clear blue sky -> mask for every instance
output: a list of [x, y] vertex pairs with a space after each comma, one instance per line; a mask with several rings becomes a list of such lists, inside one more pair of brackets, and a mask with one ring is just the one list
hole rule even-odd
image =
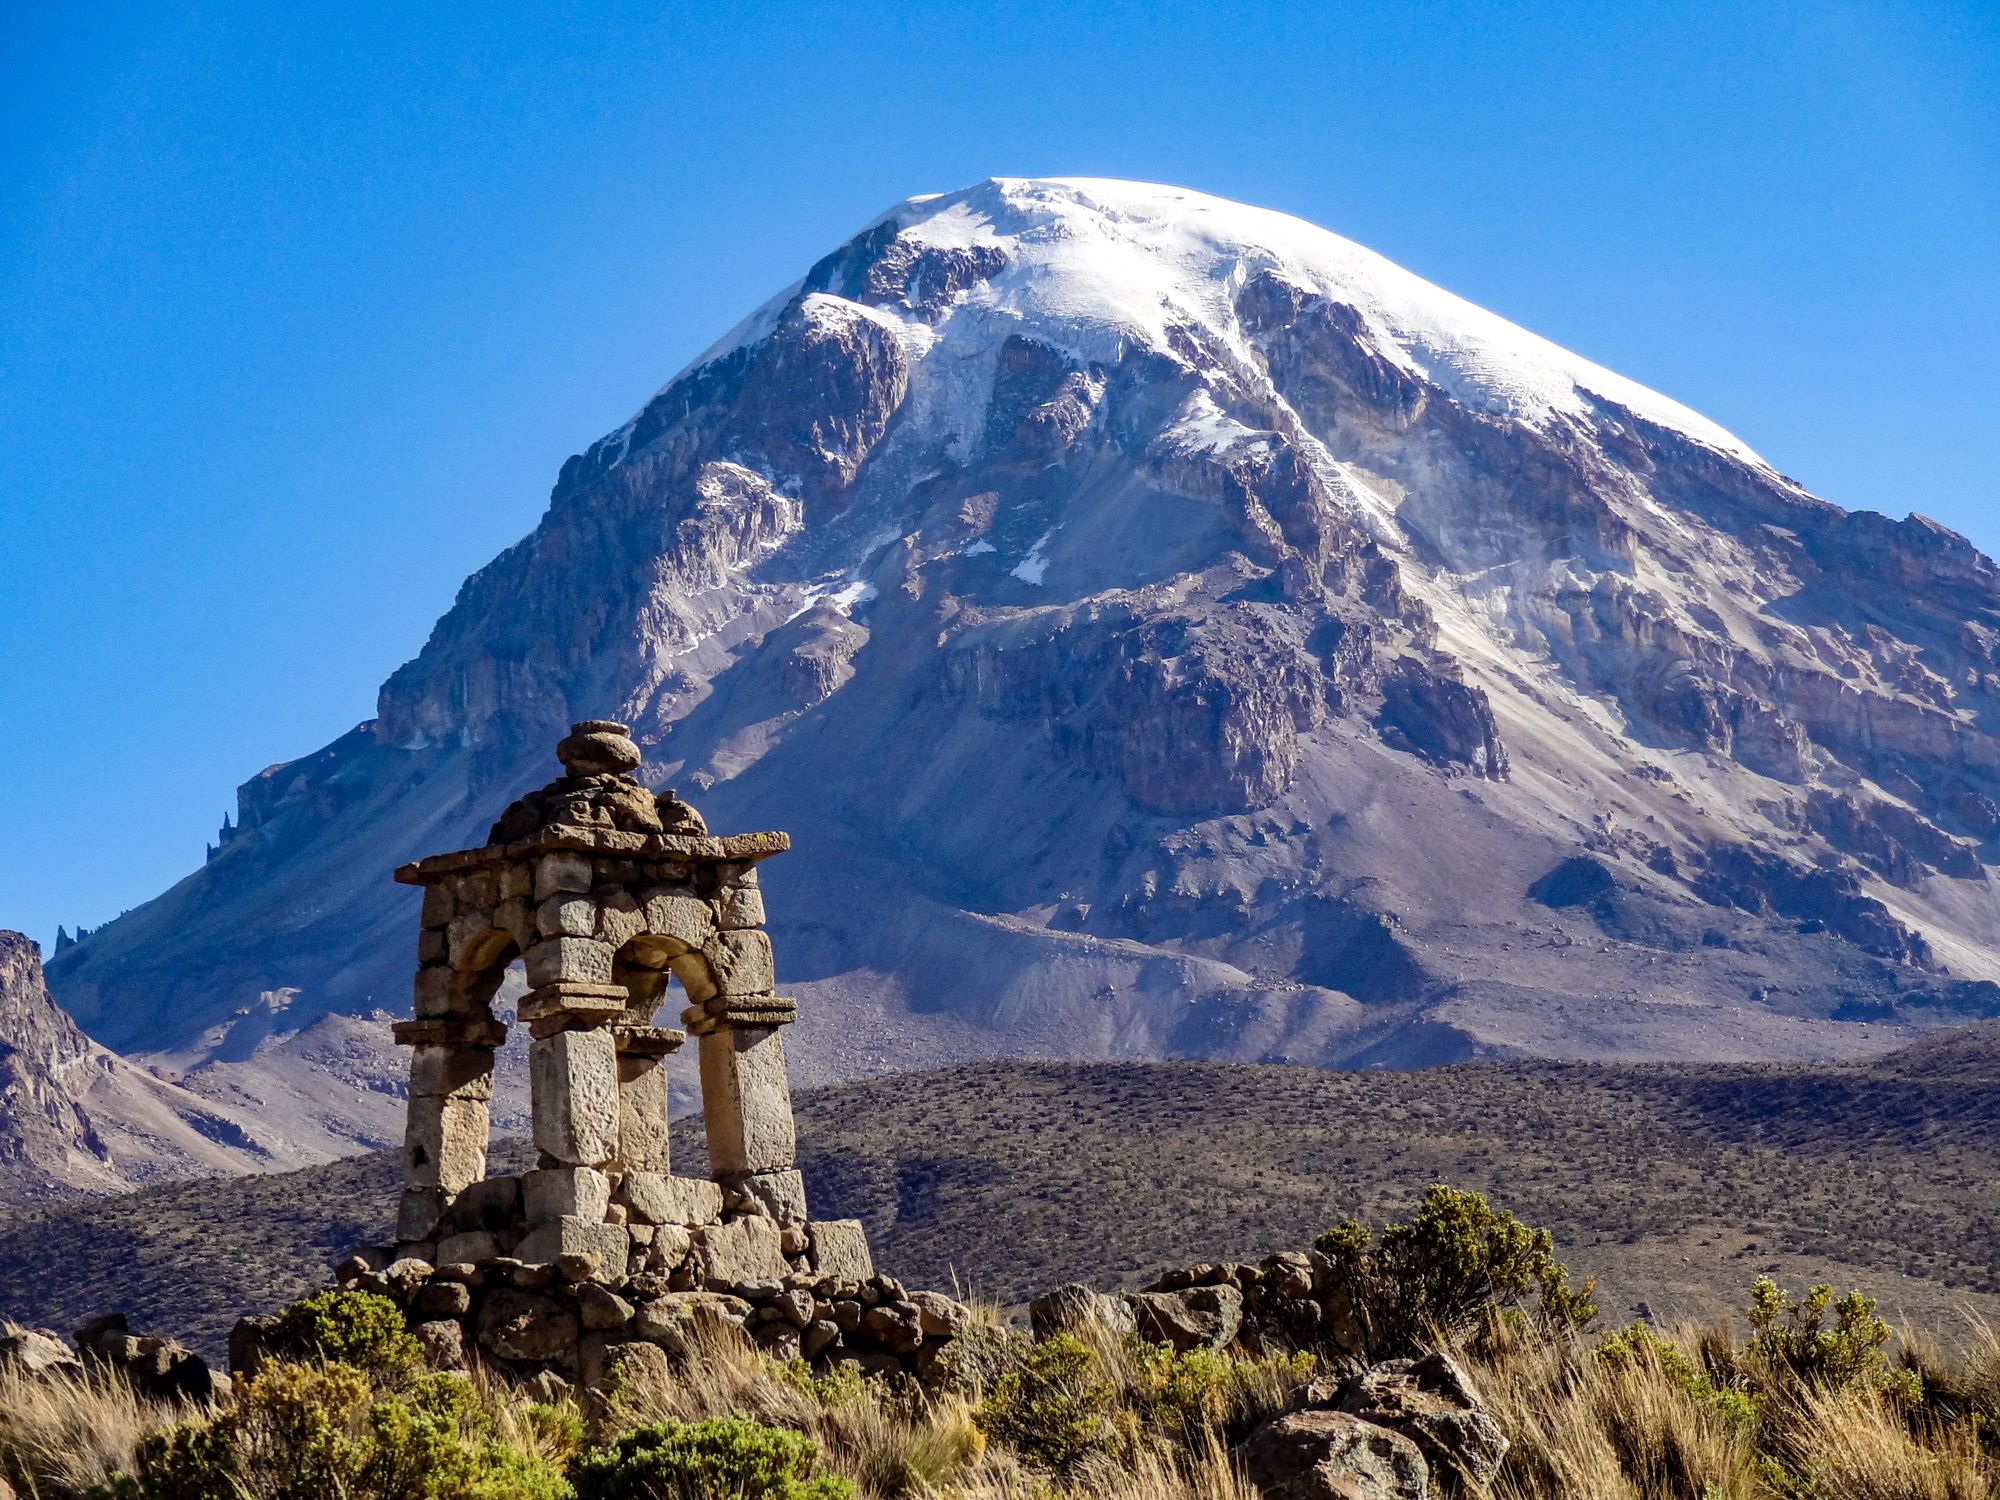
[[415, 651], [464, 576], [533, 526], [560, 461], [624, 418], [687, 358], [877, 211], [902, 197], [998, 175], [1095, 174], [1173, 182], [1303, 215], [1719, 420], [1822, 495], [1848, 506], [1928, 513], [2000, 549], [1993, 459], [2000, 374], [2000, 11], [1988, 4], [1648, 5], [1370, 5], [544, 6], [77, 4], [10, 5], [0, 21], [0, 922], [49, 941], [58, 922], [96, 924], [195, 868], [237, 782], [370, 716], [378, 681]]

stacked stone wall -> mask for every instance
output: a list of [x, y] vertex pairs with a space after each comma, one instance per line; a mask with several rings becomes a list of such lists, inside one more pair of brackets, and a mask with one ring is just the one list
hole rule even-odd
[[[947, 1351], [976, 1321], [966, 1306], [937, 1292], [907, 1290], [895, 1278], [863, 1269], [857, 1275], [790, 1272], [780, 1276], [738, 1276], [696, 1248], [670, 1270], [652, 1269], [625, 1276], [610, 1275], [589, 1256], [566, 1256], [550, 1265], [499, 1256], [478, 1262], [434, 1265], [409, 1256], [383, 1263], [381, 1253], [357, 1255], [335, 1273], [340, 1285], [393, 1298], [437, 1367], [461, 1369], [479, 1365], [527, 1382], [546, 1375], [589, 1388], [602, 1388], [624, 1360], [678, 1360], [698, 1351], [703, 1334], [735, 1329], [776, 1360], [803, 1359], [819, 1370], [849, 1365], [867, 1374], [903, 1374], [930, 1383], [946, 1365]], [[232, 1367], [255, 1367], [261, 1323], [246, 1319], [232, 1344]]]

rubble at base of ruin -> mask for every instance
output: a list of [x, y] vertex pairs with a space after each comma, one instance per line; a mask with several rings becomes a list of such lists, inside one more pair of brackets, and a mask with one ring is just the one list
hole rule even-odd
[[[636, 780], [640, 754], [625, 725], [600, 720], [578, 723], [556, 749], [566, 774], [506, 809], [483, 847], [421, 859], [395, 871], [397, 880], [424, 888], [412, 1019], [393, 1028], [412, 1053], [402, 1190], [394, 1245], [362, 1253], [341, 1268], [343, 1282], [395, 1294], [447, 1364], [475, 1345], [483, 1357], [595, 1379], [591, 1351], [619, 1341], [668, 1346], [705, 1319], [768, 1330], [762, 1340], [808, 1358], [867, 1357], [897, 1363], [950, 1337], [964, 1309], [933, 1293], [922, 1306], [875, 1272], [859, 1221], [813, 1221], [798, 1169], [782, 1033], [797, 1007], [778, 993], [757, 865], [790, 847], [783, 832], [712, 837], [693, 808]], [[491, 1006], [509, 964], [521, 959], [529, 986], [517, 1016], [528, 1029], [534, 1169], [512, 1177], [485, 1175], [494, 1053], [507, 1033]], [[671, 1170], [666, 1067], [693, 1035], [710, 1172], [698, 1179]], [[685, 1002], [678, 1029], [657, 1024], [673, 983]]]

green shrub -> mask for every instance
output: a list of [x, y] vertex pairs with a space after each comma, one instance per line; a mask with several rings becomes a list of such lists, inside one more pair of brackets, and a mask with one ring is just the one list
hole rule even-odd
[[301, 1300], [282, 1312], [265, 1342], [273, 1353], [287, 1359], [333, 1361], [362, 1370], [379, 1384], [393, 1386], [420, 1373], [425, 1363], [421, 1343], [408, 1331], [402, 1314], [393, 1301], [378, 1294], [330, 1289]]
[[662, 1422], [624, 1432], [609, 1447], [586, 1451], [570, 1467], [577, 1500], [853, 1500], [854, 1486], [846, 1479], [819, 1471], [819, 1451], [811, 1439], [794, 1431], [770, 1427], [744, 1417], [726, 1417], [692, 1423]]
[[569, 1500], [573, 1492], [558, 1470], [499, 1441], [469, 1382], [457, 1375], [421, 1375], [393, 1395], [377, 1398], [365, 1373], [351, 1365], [272, 1361], [243, 1384], [234, 1403], [210, 1419], [179, 1425], [147, 1442], [134, 1474], [120, 1476], [108, 1490], [107, 1500], [216, 1500], [240, 1496], [265, 1500], [533, 1500]]
[[1413, 1354], [1439, 1342], [1452, 1343], [1499, 1320], [1530, 1321], [1546, 1333], [1581, 1329], [1597, 1316], [1590, 1283], [1572, 1288], [1567, 1268], [1556, 1260], [1551, 1233], [1525, 1225], [1511, 1213], [1494, 1209], [1483, 1195], [1432, 1184], [1410, 1222], [1386, 1225], [1378, 1236], [1351, 1219], [1320, 1235], [1313, 1246], [1332, 1262], [1334, 1278], [1350, 1300], [1362, 1347], [1352, 1352], [1374, 1359]]
[[1796, 1300], [1767, 1276], [1757, 1278], [1746, 1317], [1753, 1332], [1745, 1352], [1776, 1379], [1827, 1390], [1867, 1385], [1907, 1405], [1921, 1399], [1921, 1383], [1910, 1370], [1890, 1370], [1884, 1352], [1893, 1334], [1889, 1324], [1876, 1314], [1877, 1301], [1856, 1290], [1836, 1300], [1831, 1284], [1817, 1284]]
[[1095, 1353], [1072, 1333], [1062, 1333], [1032, 1347], [1018, 1366], [1000, 1376], [979, 1406], [975, 1421], [988, 1438], [1009, 1445], [1028, 1466], [1059, 1474], [1070, 1473], [1084, 1457], [1107, 1446], [1116, 1435], [1109, 1419], [1117, 1396]]
[[1166, 1344], [1151, 1344], [1134, 1339], [1132, 1403], [1144, 1427], [1184, 1442], [1225, 1426], [1236, 1407], [1235, 1360], [1216, 1351], [1200, 1348], [1178, 1353]]

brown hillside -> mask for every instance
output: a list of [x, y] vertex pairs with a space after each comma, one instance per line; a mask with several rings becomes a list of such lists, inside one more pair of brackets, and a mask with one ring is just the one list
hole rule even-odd
[[[810, 1092], [799, 1099], [802, 1158], [818, 1214], [862, 1216], [885, 1266], [918, 1283], [962, 1283], [1011, 1303], [1067, 1279], [1131, 1283], [1168, 1264], [1252, 1255], [1302, 1243], [1336, 1218], [1398, 1216], [1433, 1179], [1480, 1189], [1556, 1233], [1571, 1262], [1602, 1279], [1606, 1318], [1734, 1308], [1760, 1270], [1797, 1284], [1825, 1277], [1876, 1291], [1887, 1309], [1944, 1329], [1966, 1305], [2000, 1314], [2000, 1028], [1981, 1025], [1864, 1066], [1619, 1068], [1591, 1065], [1491, 1064], [1408, 1073], [1338, 1073], [1267, 1065], [994, 1063], [897, 1076]], [[215, 1349], [239, 1311], [269, 1306], [309, 1288], [348, 1244], [385, 1236], [396, 1163], [378, 1154], [289, 1174], [196, 1182], [56, 1207], [0, 1227], [0, 1315], [65, 1326], [111, 1306]], [[699, 1162], [698, 1130], [683, 1121], [680, 1169]]]

